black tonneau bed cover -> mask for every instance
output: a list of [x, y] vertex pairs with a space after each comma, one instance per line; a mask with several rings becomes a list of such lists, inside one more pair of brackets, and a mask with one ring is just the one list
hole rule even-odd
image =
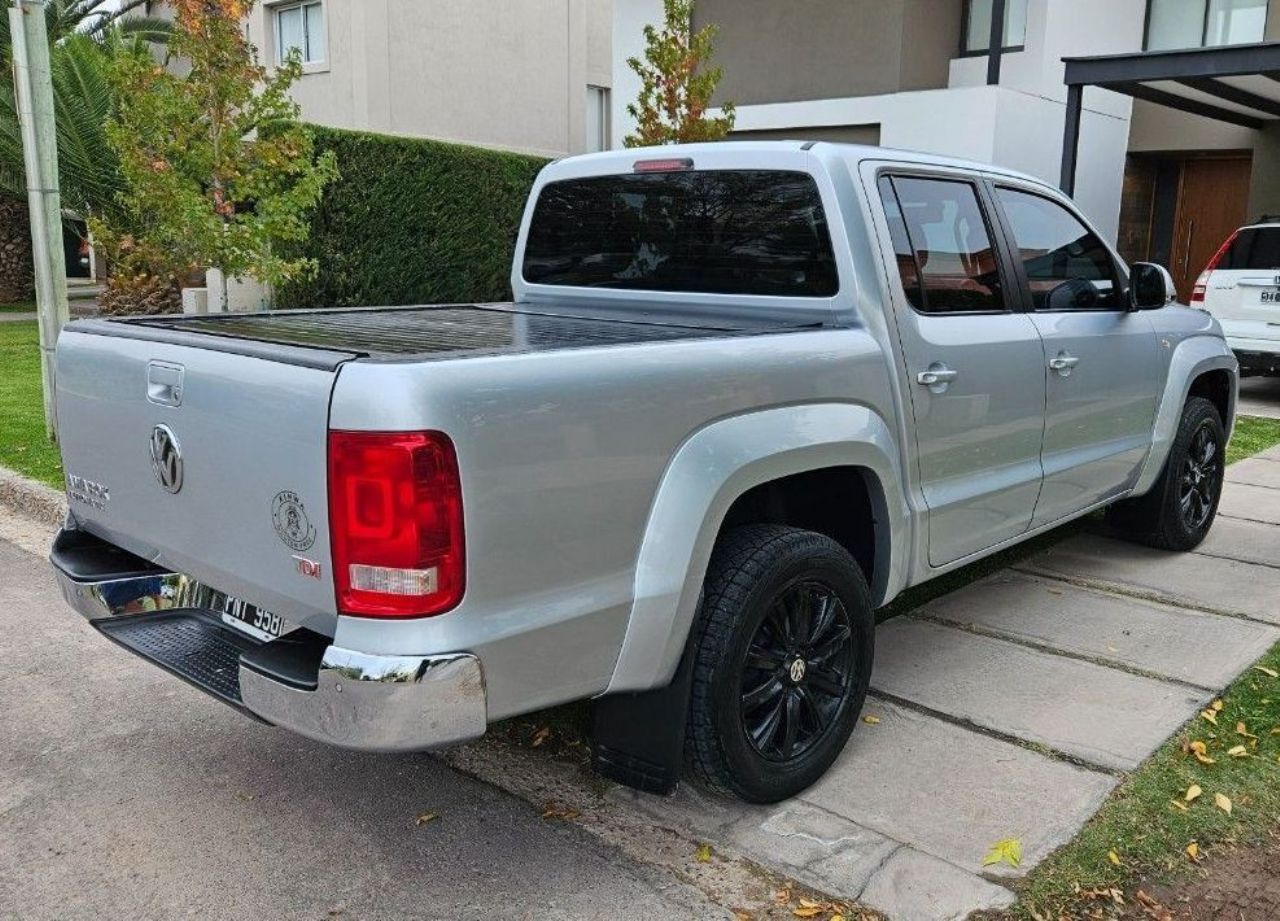
[[156, 340], [319, 367], [332, 367], [351, 359], [395, 360], [456, 357], [462, 354], [512, 354], [610, 345], [754, 335], [816, 327], [812, 322], [789, 324], [763, 319], [618, 316], [579, 308], [572, 313], [512, 304], [451, 305], [162, 316], [104, 320], [78, 321], [72, 328], [86, 332]]

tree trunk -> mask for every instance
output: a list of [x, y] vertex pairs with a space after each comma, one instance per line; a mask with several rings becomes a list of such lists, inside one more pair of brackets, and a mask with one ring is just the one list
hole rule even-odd
[[27, 202], [0, 194], [0, 303], [10, 304], [34, 299], [34, 275], [30, 219]]

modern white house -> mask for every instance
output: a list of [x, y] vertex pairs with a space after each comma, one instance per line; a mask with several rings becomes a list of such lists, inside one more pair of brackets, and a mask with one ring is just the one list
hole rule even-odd
[[[1065, 58], [1125, 55], [1158, 56], [1175, 50], [1253, 46], [1264, 50], [1280, 36], [1280, 0], [808, 0], [799, 4], [771, 0], [697, 0], [694, 26], [719, 26], [716, 61], [726, 71], [719, 98], [737, 104], [737, 137], [841, 140], [955, 155], [1012, 167], [1058, 184], [1062, 177], [1068, 101]], [[1152, 258], [1169, 264], [1187, 287], [1225, 235], [1256, 213], [1280, 210], [1280, 121], [1280, 69], [1276, 72], [1224, 77], [1206, 92], [1191, 85], [1199, 77], [1151, 82], [1131, 94], [1091, 85], [1082, 88], [1074, 193], [1086, 213], [1133, 258]], [[632, 129], [624, 107], [639, 89], [625, 62], [643, 50], [642, 23], [661, 20], [662, 0], [614, 0], [614, 145]], [[990, 54], [993, 10], [1006, 9], [998, 55]]]
[[[433, 138], [555, 157], [608, 148], [612, 63], [612, 0], [267, 0], [252, 7], [246, 32], [268, 66], [279, 62], [291, 48], [300, 50], [305, 72], [292, 91], [306, 121], [336, 127]], [[149, 12], [164, 15], [167, 6], [158, 0]]]

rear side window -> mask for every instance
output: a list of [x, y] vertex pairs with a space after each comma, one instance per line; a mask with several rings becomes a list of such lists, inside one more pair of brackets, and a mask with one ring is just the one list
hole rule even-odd
[[902, 283], [911, 304], [923, 313], [1004, 312], [1005, 300], [996, 252], [974, 186], [967, 181], [897, 177], [881, 179], [880, 186]]
[[1280, 271], [1280, 227], [1242, 228], [1216, 268], [1222, 270], [1257, 270]]
[[604, 176], [551, 183], [542, 190], [534, 211], [524, 257], [523, 276], [530, 283], [580, 287], [698, 293], [829, 298], [838, 292], [838, 275], [827, 222], [816, 183], [808, 173], [750, 170], [746, 171], [700, 171]]

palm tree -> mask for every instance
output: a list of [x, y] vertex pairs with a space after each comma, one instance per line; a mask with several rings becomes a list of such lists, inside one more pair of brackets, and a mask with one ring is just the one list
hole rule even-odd
[[[48, 0], [44, 8], [51, 47], [51, 67], [57, 128], [60, 183], [64, 209], [79, 216], [110, 213], [116, 206], [115, 195], [120, 186], [118, 161], [106, 142], [105, 125], [115, 105], [106, 68], [113, 55], [142, 53], [149, 42], [164, 43], [170, 30], [169, 22], [138, 13], [147, 0], [122, 0], [117, 7], [108, 0]], [[10, 228], [7, 238], [30, 241], [25, 207], [13, 206], [27, 197], [23, 151], [12, 77], [12, 47], [8, 16], [0, 14], [0, 213], [9, 221], [22, 223], [25, 229]], [[0, 266], [0, 299], [19, 299], [30, 289], [30, 255], [19, 251]]]

